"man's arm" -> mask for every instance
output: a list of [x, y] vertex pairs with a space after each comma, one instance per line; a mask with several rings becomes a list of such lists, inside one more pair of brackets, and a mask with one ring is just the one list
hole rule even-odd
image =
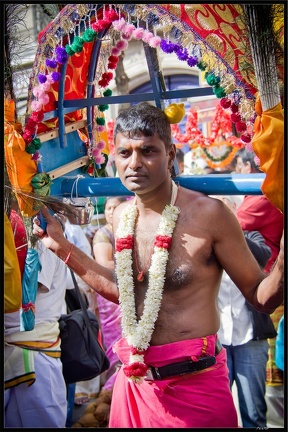
[[43, 230], [39, 225], [39, 220], [34, 218], [33, 232], [42, 242], [45, 246], [53, 252], [61, 259], [85, 282], [92, 288], [105, 298], [118, 304], [118, 292], [114, 276], [114, 272], [95, 262], [94, 259], [88, 256], [78, 248], [68, 241], [64, 236], [60, 223], [49, 212], [44, 206], [41, 210], [47, 222], [46, 231]]
[[261, 312], [272, 313], [277, 307], [283, 303], [284, 239], [282, 235], [281, 248], [278, 257], [272, 270], [268, 276], [261, 270], [256, 260], [247, 245], [243, 232], [235, 215], [219, 200], [215, 200], [209, 211], [211, 219], [215, 222], [211, 228], [215, 253], [220, 264], [240, 290], [248, 302]]

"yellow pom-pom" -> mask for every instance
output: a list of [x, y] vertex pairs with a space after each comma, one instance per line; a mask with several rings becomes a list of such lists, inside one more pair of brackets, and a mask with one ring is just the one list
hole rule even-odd
[[171, 104], [165, 108], [164, 112], [170, 124], [174, 124], [178, 123], [184, 118], [185, 114], [185, 108], [184, 103], [176, 104], [178, 103], [173, 103]]

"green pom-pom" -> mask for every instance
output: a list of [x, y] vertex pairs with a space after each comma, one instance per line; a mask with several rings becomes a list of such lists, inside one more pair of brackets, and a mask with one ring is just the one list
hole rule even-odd
[[96, 119], [96, 123], [99, 125], [100, 125], [104, 126], [105, 124], [105, 118], [101, 117], [97, 117]]
[[73, 56], [75, 53], [75, 52], [72, 46], [70, 45], [66, 45], [65, 48], [66, 52], [69, 56]]
[[213, 87], [213, 91], [217, 98], [221, 99], [222, 98], [226, 96], [226, 93], [224, 89], [220, 86], [216, 85], [217, 86]]
[[98, 109], [102, 112], [106, 110], [109, 109], [109, 105], [105, 104], [101, 105], [100, 106], [99, 104]]
[[75, 36], [73, 41], [73, 45], [77, 46], [81, 46], [83, 47], [84, 42], [83, 38], [79, 36]]
[[82, 38], [84, 42], [91, 42], [97, 37], [98, 33], [92, 29], [91, 28], [87, 28], [84, 33], [83, 32]]
[[33, 145], [31, 145], [31, 142], [29, 146], [26, 146], [25, 151], [29, 154], [34, 154], [36, 150], [35, 149]]
[[34, 145], [37, 151], [38, 150], [41, 148], [42, 144], [40, 139], [38, 138], [36, 138], [32, 140], [32, 142]]
[[103, 96], [111, 96], [112, 94], [112, 90], [108, 88], [109, 89], [107, 89], [103, 92]]
[[30, 143], [27, 147], [26, 145], [25, 151], [29, 154], [33, 154], [38, 150], [41, 148], [42, 144], [39, 138], [34, 138]]
[[82, 45], [78, 45], [73, 43], [71, 46], [73, 50], [76, 54], [77, 51], [78, 53], [82, 52], [83, 48], [83, 47]]
[[197, 63], [197, 67], [202, 71], [203, 71], [207, 68], [208, 64], [207, 63], [203, 61], [200, 61]]
[[207, 82], [210, 86], [214, 86], [218, 84], [219, 84], [220, 80], [220, 77], [215, 76], [213, 73], [209, 73], [211, 74], [204, 74], [206, 75], [205, 78]]
[[72, 46], [71, 44], [72, 49], [76, 52], [82, 52], [83, 48], [84, 41], [81, 37], [77, 36], [76, 36], [73, 41]]

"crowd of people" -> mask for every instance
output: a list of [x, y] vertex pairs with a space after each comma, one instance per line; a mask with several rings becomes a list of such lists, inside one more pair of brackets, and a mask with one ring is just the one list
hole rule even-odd
[[[177, 186], [173, 175], [174, 159], [178, 160], [178, 175], [185, 175], [184, 156], [172, 145], [170, 124], [162, 110], [146, 103], [141, 103], [119, 114], [114, 128], [115, 161], [120, 181], [135, 197], [107, 197], [104, 206], [105, 223], [96, 231], [90, 244], [81, 227], [72, 226], [66, 219], [62, 223], [43, 208], [47, 224], [45, 232], [40, 226], [38, 218], [34, 218], [33, 233], [37, 240], [40, 263], [35, 310], [35, 328], [28, 335], [20, 330], [19, 310], [5, 313], [5, 427], [72, 427], [73, 403], [86, 402], [108, 389], [111, 393], [109, 428], [164, 427], [239, 427], [239, 422], [231, 390], [234, 380], [237, 386], [242, 427], [265, 428], [274, 421], [267, 416], [276, 410], [277, 414], [284, 411], [283, 390], [266, 397], [268, 382], [267, 367], [269, 355], [275, 369], [283, 367], [284, 346], [278, 343], [277, 356], [268, 352], [278, 336], [278, 323], [283, 324], [283, 214], [264, 196], [209, 196]], [[57, 325], [60, 315], [66, 307], [65, 291], [73, 288], [67, 267], [75, 272], [80, 287], [87, 297], [90, 308], [98, 318], [110, 366], [109, 370], [92, 382], [78, 383], [71, 387], [67, 386], [61, 373], [59, 330]], [[234, 171], [242, 173], [258, 172], [254, 154], [244, 149], [236, 154]], [[270, 318], [281, 309], [282, 313], [277, 322]], [[53, 344], [39, 345], [49, 337]]]

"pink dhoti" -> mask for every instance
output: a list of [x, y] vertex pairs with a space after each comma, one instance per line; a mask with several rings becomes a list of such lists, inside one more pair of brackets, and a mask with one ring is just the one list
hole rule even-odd
[[[216, 357], [216, 364], [206, 369], [184, 375], [166, 379], [149, 381], [144, 380], [141, 384], [128, 381], [121, 367], [114, 385], [109, 424], [109, 428], [234, 428], [238, 428], [237, 415], [230, 389], [226, 359], [226, 352], [224, 347]], [[192, 340], [185, 340], [159, 346], [150, 346], [145, 355], [145, 361], [147, 365], [158, 367], [186, 360], [197, 360], [201, 355], [210, 356], [215, 355], [215, 349], [216, 335], [211, 335], [206, 337]], [[129, 360], [130, 348], [125, 338], [122, 338], [113, 346], [121, 362], [127, 364]]]

